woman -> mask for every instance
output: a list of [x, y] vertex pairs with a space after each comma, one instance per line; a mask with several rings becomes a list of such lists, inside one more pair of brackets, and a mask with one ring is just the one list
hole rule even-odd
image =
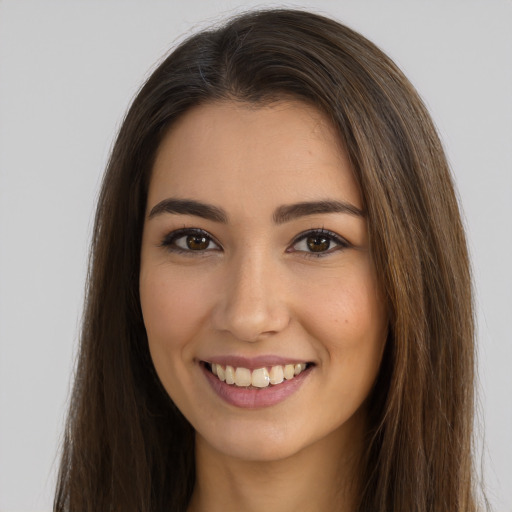
[[416, 92], [395, 65], [366, 39], [334, 21], [304, 11], [276, 10], [245, 14], [218, 29], [193, 36], [174, 51], [149, 78], [129, 110], [113, 150], [98, 205], [80, 358], [68, 423], [55, 510], [165, 510], [188, 511], [242, 510], [403, 511], [475, 511], [471, 454], [473, 403], [473, 319], [467, 250], [447, 162], [431, 120]]

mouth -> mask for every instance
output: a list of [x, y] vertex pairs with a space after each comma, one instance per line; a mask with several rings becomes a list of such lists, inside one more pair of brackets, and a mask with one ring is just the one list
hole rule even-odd
[[[244, 366], [235, 366], [237, 358], [230, 358], [231, 365], [224, 362], [198, 361], [203, 373], [216, 395], [229, 405], [245, 409], [258, 409], [276, 405], [284, 401], [296, 393], [308, 379], [315, 367], [314, 363], [286, 361], [286, 364], [275, 364], [267, 367], [262, 361], [251, 368]], [[238, 365], [245, 360], [240, 359]], [[275, 363], [281, 361], [271, 361]]]
[[231, 386], [250, 389], [262, 389], [279, 386], [288, 381], [290, 381], [312, 367], [313, 363], [298, 362], [282, 365], [264, 366], [252, 370], [241, 366], [222, 365], [217, 363], [202, 361], [202, 364], [206, 370], [216, 377], [219, 381]]

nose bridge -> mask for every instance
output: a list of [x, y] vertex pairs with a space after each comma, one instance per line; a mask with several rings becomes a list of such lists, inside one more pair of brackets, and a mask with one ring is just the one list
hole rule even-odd
[[286, 326], [289, 320], [279, 263], [276, 259], [271, 257], [268, 250], [264, 247], [257, 247], [234, 256], [227, 270], [226, 286], [223, 292], [216, 314], [217, 328], [228, 331], [239, 340], [248, 341], [258, 341], [262, 336], [278, 332]]

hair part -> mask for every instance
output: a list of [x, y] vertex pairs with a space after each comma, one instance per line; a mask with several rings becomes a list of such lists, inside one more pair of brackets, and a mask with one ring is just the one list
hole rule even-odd
[[432, 512], [442, 510], [469, 512], [475, 510], [471, 449], [473, 416], [474, 336], [471, 282], [465, 238], [449, 169], [436, 130], [418, 94], [393, 62], [367, 39], [335, 21], [305, 11], [279, 10], [249, 12], [233, 19], [219, 29], [199, 33], [186, 40], [163, 61], [138, 93], [121, 127], [104, 178], [95, 221], [79, 358], [67, 425], [55, 505], [57, 511], [94, 510], [186, 510], [194, 486], [194, 432], [161, 386], [151, 361], [140, 306], [138, 284], [141, 241], [148, 185], [155, 155], [164, 134], [176, 120], [194, 106], [213, 101], [238, 101], [258, 105], [290, 97], [308, 102], [328, 115], [349, 155], [367, 211], [371, 250], [380, 285], [389, 306], [390, 330], [381, 369], [369, 402], [370, 426], [361, 482], [364, 486], [358, 511]]

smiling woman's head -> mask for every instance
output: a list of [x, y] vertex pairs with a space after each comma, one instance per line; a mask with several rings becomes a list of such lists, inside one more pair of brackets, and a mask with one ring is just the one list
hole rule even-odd
[[[185, 41], [158, 67], [138, 94], [123, 123], [105, 176], [97, 213], [81, 349], [57, 496], [58, 510], [184, 510], [194, 487], [194, 430], [198, 433], [197, 451], [211, 448], [243, 459], [287, 457], [330, 435], [339, 436], [340, 444], [357, 438], [359, 511], [472, 511], [471, 435], [473, 404], [473, 324], [469, 267], [464, 235], [446, 159], [432, 122], [416, 92], [396, 66], [368, 40], [332, 20], [299, 11], [276, 10], [246, 14], [215, 30], [201, 33]], [[234, 387], [225, 383], [232, 366], [239, 369]], [[297, 376], [279, 384], [292, 363]], [[236, 386], [250, 380], [259, 390]]]

